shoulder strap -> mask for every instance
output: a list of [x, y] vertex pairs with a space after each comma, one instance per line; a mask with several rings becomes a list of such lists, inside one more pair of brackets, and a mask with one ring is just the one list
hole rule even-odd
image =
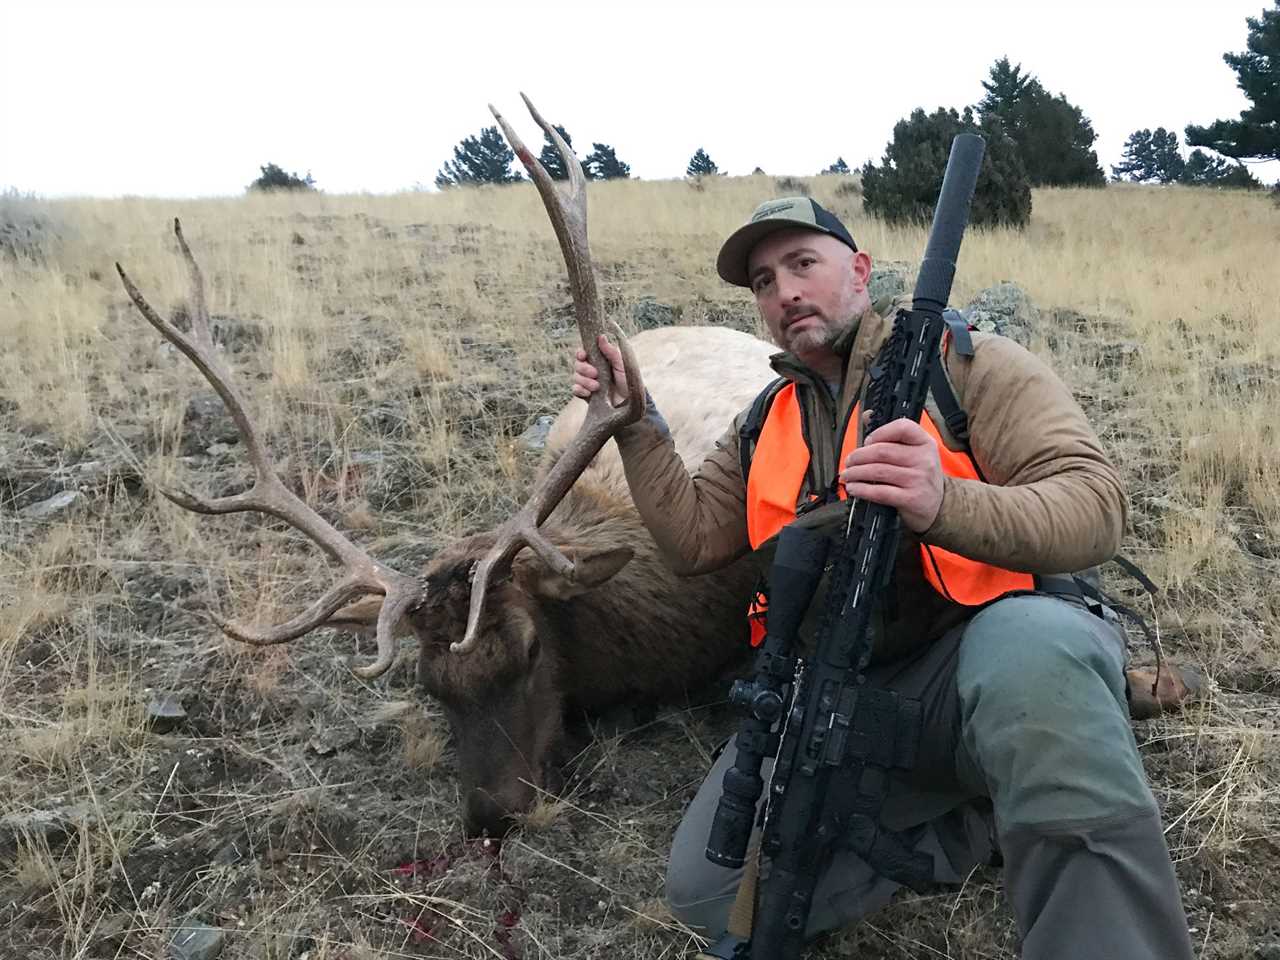
[[740, 464], [744, 487], [748, 481], [755, 446], [776, 395], [788, 381], [783, 377], [779, 377], [767, 385], [754, 400], [745, 419], [739, 429], [739, 444]]
[[[931, 373], [927, 409], [948, 448], [971, 454], [968, 418], [956, 395], [954, 387], [946, 371], [945, 357], [943, 362], [935, 364]], [[950, 335], [949, 350], [955, 350], [960, 356], [970, 357], [974, 356], [974, 347], [967, 322], [959, 311], [948, 309], [942, 314]]]

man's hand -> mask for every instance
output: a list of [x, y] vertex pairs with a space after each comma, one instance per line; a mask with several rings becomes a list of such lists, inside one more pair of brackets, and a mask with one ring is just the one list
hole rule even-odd
[[[598, 339], [599, 348], [611, 367], [613, 384], [609, 399], [613, 406], [619, 406], [627, 401], [627, 383], [621, 351], [609, 342], [605, 335], [601, 334]], [[574, 395], [587, 400], [600, 388], [599, 373], [596, 367], [589, 362], [586, 351], [580, 347], [576, 353], [576, 358], [571, 388]]]
[[839, 476], [849, 496], [897, 508], [906, 527], [916, 534], [923, 533], [933, 524], [942, 503], [944, 477], [935, 441], [919, 424], [906, 419], [898, 419], [882, 426], [865, 438], [863, 445], [850, 453]]

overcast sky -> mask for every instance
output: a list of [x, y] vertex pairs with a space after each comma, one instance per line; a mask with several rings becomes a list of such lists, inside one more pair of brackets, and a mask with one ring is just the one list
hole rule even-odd
[[[1082, 108], [1100, 137], [1095, 145], [1104, 168], [1118, 161], [1127, 135], [1140, 127], [1173, 129], [1237, 115], [1247, 104], [1221, 54], [1245, 49], [1246, 16], [1259, 16], [1272, 0], [1084, 0], [1051, 4], [1009, 0], [848, 2], [664, 0], [633, 4], [547, 0], [429, 3], [142, 0], [0, 0], [0, 187], [46, 195], [237, 195], [267, 161], [313, 177], [327, 192], [393, 192], [431, 181], [458, 141], [492, 122], [486, 106], [491, 101], [516, 121], [531, 146], [542, 140], [518, 99], [523, 89], [551, 121], [565, 125], [583, 156], [593, 140], [612, 144], [637, 177], [677, 178], [700, 145], [728, 173], [812, 174], [841, 156], [852, 166], [881, 157], [895, 122], [915, 109], [976, 103], [991, 64], [1003, 54]], [[1253, 168], [1268, 183], [1280, 177], [1280, 163]]]

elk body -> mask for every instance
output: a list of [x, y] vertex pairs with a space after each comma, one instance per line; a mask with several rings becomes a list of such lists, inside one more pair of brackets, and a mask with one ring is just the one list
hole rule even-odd
[[666, 417], [684, 463], [693, 468], [732, 420], [771, 378], [768, 343], [723, 329], [671, 328], [644, 333], [629, 346], [616, 328], [631, 391], [621, 406], [611, 406], [609, 369], [596, 344], [603, 325], [586, 239], [586, 186], [581, 167], [557, 133], [525, 99], [536, 120], [557, 145], [570, 175], [567, 183], [555, 185], [496, 110], [495, 116], [542, 196], [564, 253], [584, 348], [601, 374], [601, 390], [588, 402], [573, 400], [553, 425], [546, 468], [522, 510], [496, 530], [460, 540], [439, 553], [419, 578], [390, 569], [352, 543], [283, 484], [210, 334], [202, 274], [175, 220], [175, 233], [191, 274], [191, 333], [186, 334], [156, 312], [117, 263], [126, 290], [145, 319], [192, 361], [219, 394], [235, 422], [257, 476], [251, 490], [214, 500], [185, 491], [161, 491], [179, 505], [200, 513], [262, 512], [286, 521], [305, 534], [342, 567], [342, 575], [307, 610], [281, 625], [262, 627], [218, 619], [224, 633], [256, 646], [288, 642], [322, 626], [367, 629], [378, 639], [375, 662], [354, 669], [361, 678], [377, 677], [395, 662], [397, 636], [411, 631], [419, 640], [418, 682], [442, 704], [454, 732], [468, 831], [500, 835], [553, 779], [566, 709], [598, 710], [621, 701], [677, 698], [680, 691], [701, 686], [746, 648], [745, 608], [753, 575], [744, 561], [716, 574], [682, 579], [665, 566], [631, 503], [612, 433], [643, 415], [642, 377]]
[[[427, 601], [407, 619], [419, 639], [418, 681], [444, 707], [454, 735], [469, 830], [497, 832], [512, 813], [528, 808], [538, 788], [555, 784], [565, 710], [598, 711], [617, 703], [679, 699], [683, 690], [696, 690], [748, 650], [745, 610], [755, 571], [748, 559], [716, 573], [680, 578], [664, 563], [632, 504], [615, 443], [610, 442], [596, 457], [543, 525], [541, 532], [582, 570], [574, 582], [554, 571], [532, 550], [516, 556], [511, 578], [492, 587], [473, 651], [459, 656], [448, 648], [461, 632], [470, 605], [469, 573], [494, 542], [492, 532], [467, 538], [444, 549], [426, 568]], [[667, 420], [684, 463], [694, 468], [729, 424], [773, 376], [767, 361], [773, 347], [745, 334], [717, 328], [668, 328], [644, 332], [630, 342], [647, 387]], [[548, 442], [552, 458], [571, 442], [588, 405], [576, 399], [559, 415]]]

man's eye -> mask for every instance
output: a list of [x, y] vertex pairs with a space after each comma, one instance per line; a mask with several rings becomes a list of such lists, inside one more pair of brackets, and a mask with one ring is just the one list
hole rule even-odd
[[754, 292], [758, 293], [767, 288], [772, 281], [772, 278], [768, 277], [761, 277], [754, 282], [753, 289]]
[[806, 257], [800, 259], [799, 264], [800, 268], [806, 268], [812, 265], [816, 262], [815, 258]]

